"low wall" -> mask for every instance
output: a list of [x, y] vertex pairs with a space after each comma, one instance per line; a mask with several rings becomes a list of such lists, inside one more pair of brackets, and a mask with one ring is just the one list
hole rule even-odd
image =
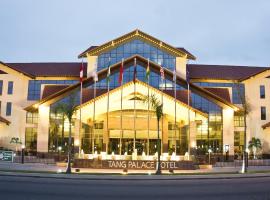
[[[152, 170], [156, 169], [156, 165], [157, 163], [156, 161], [140, 160], [108, 160], [88, 159], [75, 159], [74, 162], [74, 168], [86, 168], [107, 169], [123, 169]], [[198, 166], [193, 163], [195, 162], [189, 161], [161, 161], [161, 168], [163, 169], [184, 170], [193, 170], [198, 169]]]

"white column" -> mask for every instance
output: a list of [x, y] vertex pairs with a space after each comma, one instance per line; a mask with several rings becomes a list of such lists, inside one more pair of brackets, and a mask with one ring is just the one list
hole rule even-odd
[[41, 105], [38, 110], [39, 110], [38, 128], [37, 133], [37, 152], [48, 152], [48, 147], [49, 129], [49, 121], [50, 107], [48, 106]]
[[229, 145], [229, 155], [234, 155], [234, 110], [229, 108], [222, 110], [223, 114], [223, 147], [224, 149], [225, 145]]

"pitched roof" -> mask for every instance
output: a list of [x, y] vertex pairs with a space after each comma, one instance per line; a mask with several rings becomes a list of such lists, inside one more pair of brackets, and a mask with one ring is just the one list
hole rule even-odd
[[43, 91], [41, 100], [42, 99], [43, 99], [49, 96], [62, 90], [68, 87], [70, 85], [45, 85]]
[[[236, 110], [240, 109], [239, 108], [230, 102], [207, 90], [201, 87], [194, 84], [190, 83], [190, 89], [197, 94], [202, 96], [208, 99], [213, 102], [214, 102], [223, 107], [230, 107]], [[41, 100], [35, 104], [35, 105], [39, 105], [49, 101], [55, 101], [60, 99], [64, 96], [66, 96], [72, 91], [80, 86], [80, 83], [77, 83], [62, 90]], [[138, 55], [134, 55], [124, 60], [124, 68], [127, 68], [134, 64], [134, 58], [137, 58], [137, 64], [138, 64], [146, 68], [148, 60], [143, 57]], [[160, 67], [162, 67], [154, 62], [150, 61], [149, 64], [151, 71], [158, 73], [160, 73]], [[111, 74], [118, 72], [121, 64], [121, 62], [120, 62], [113, 64], [111, 67]], [[107, 69], [103, 69], [98, 72], [98, 79], [101, 80], [107, 77]], [[170, 80], [173, 80], [173, 72], [165, 68], [164, 67], [165, 77], [166, 78]], [[83, 80], [83, 85], [88, 84], [93, 84], [94, 82], [93, 77], [90, 77]], [[177, 83], [181, 84], [182, 85], [186, 85], [186, 80], [177, 75]], [[34, 105], [33, 105], [31, 105], [24, 109], [29, 110], [33, 109]]]
[[268, 128], [269, 126], [270, 128], [270, 122], [268, 122], [262, 125], [263, 130], [264, 129]]
[[5, 123], [7, 125], [9, 125], [11, 122], [3, 117], [1, 115], [0, 117], [0, 122]]
[[228, 88], [217, 88], [209, 87], [205, 87], [203, 88], [214, 94], [224, 99], [229, 102], [231, 102], [231, 100], [229, 90]]
[[135, 38], [138, 38], [147, 41], [152, 44], [156, 46], [173, 54], [174, 55], [183, 56], [187, 55], [187, 58], [195, 60], [196, 58], [191, 54], [187, 51], [183, 51], [181, 48], [177, 48], [170, 45], [150, 35], [145, 33], [140, 30], [137, 29], [133, 31], [119, 37], [113, 40], [103, 44], [99, 46], [91, 46], [80, 54], [78, 57], [80, 58], [82, 57], [86, 57], [87, 53], [91, 55], [97, 55], [101, 52], [106, 51], [113, 48], [118, 45], [120, 45]]
[[222, 80], [240, 80], [240, 81], [248, 78], [270, 69], [270, 67], [262, 67], [242, 66], [221, 65], [213, 65], [193, 64], [189, 64], [188, 63], [187, 68], [189, 70], [190, 78], [193, 79], [210, 79], [215, 80], [213, 79]]
[[[5, 63], [7, 66], [15, 70], [32, 76], [33, 77], [61, 77], [79, 77], [80, 68], [81, 64], [80, 62], [62, 62], [60, 63]], [[87, 67], [87, 63], [84, 63], [84, 74], [86, 77]]]

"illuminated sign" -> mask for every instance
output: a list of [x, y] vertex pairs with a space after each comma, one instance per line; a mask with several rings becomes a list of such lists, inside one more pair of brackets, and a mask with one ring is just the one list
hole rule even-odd
[[[76, 168], [89, 168], [110, 169], [135, 169], [139, 170], [141, 169], [148, 170], [152, 170], [156, 169], [157, 162], [156, 161], [144, 160], [105, 160], [79, 159], [75, 159], [74, 166]], [[196, 167], [192, 161], [161, 161], [160, 166], [161, 164], [161, 169], [187, 170], [192, 169], [192, 171]]]

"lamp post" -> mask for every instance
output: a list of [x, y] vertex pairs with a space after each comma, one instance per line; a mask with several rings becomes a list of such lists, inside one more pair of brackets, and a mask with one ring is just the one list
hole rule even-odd
[[208, 149], [208, 154], [209, 166], [211, 163], [211, 156], [212, 150], [210, 149]]
[[24, 164], [24, 155], [25, 145], [22, 145], [21, 148], [21, 164]]

